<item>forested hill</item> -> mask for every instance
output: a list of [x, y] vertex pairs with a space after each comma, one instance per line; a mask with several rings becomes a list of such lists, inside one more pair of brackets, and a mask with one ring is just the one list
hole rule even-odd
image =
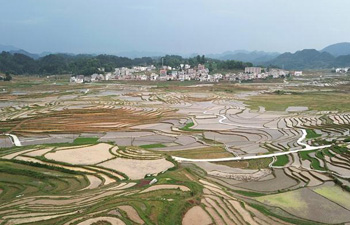
[[18, 53], [12, 54], [8, 52], [2, 52], [0, 55], [0, 72], [21, 75], [28, 75], [37, 74], [41, 75], [62, 74], [78, 74], [89, 75], [98, 72], [98, 68], [104, 67], [106, 72], [110, 72], [114, 69], [112, 68], [137, 66], [141, 65], [145, 66], [150, 65], [154, 65], [160, 67], [162, 64], [162, 58], [164, 64], [173, 67], [177, 67], [181, 64], [189, 64], [193, 67], [198, 65], [199, 63], [204, 64], [212, 71], [230, 69], [243, 69], [247, 66], [252, 66], [252, 63], [245, 63], [238, 61], [231, 60], [223, 61], [205, 58], [205, 56], [199, 56], [187, 59], [180, 56], [172, 55], [168, 55], [164, 57], [155, 58], [147, 57], [137, 58], [133, 59], [111, 55], [100, 55], [96, 56], [90, 55], [79, 55], [57, 54], [51, 54], [35, 60], [28, 56]]
[[112, 70], [112, 68], [125, 66], [126, 67], [136, 65], [147, 65], [153, 63], [153, 59], [148, 57], [132, 59], [122, 57], [107, 55], [100, 55], [96, 56], [88, 55], [78, 55], [74, 56], [65, 54], [52, 54], [35, 60], [32, 58], [22, 54], [16, 53], [12, 54], [8, 52], [2, 52], [0, 55], [0, 72], [8, 72], [12, 74], [71, 74], [86, 74], [84, 75], [92, 74], [98, 71], [97, 68], [104, 67], [107, 72]]
[[336, 57], [327, 52], [320, 52], [314, 49], [304, 49], [293, 54], [291, 53], [285, 53], [280, 55], [274, 59], [270, 61], [264, 63], [264, 65], [272, 65], [276, 66], [290, 70], [294, 70], [298, 69], [302, 70], [307, 69], [323, 69], [337, 67], [346, 67], [350, 66], [350, 55]]

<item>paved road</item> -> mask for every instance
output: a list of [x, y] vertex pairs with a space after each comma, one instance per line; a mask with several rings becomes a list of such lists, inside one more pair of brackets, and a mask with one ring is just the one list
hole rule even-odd
[[[263, 155], [236, 157], [219, 158], [213, 159], [191, 159], [173, 156], [172, 158], [177, 161], [182, 162], [182, 161], [193, 162], [215, 162], [232, 161], [245, 160], [254, 159], [269, 158], [277, 156], [286, 155], [302, 151], [307, 151], [321, 149], [326, 148], [331, 146], [332, 145], [316, 146], [311, 146], [306, 143], [303, 143], [307, 135], [307, 133], [305, 129], [301, 129], [302, 133], [302, 135], [297, 141], [298, 144], [304, 147], [303, 149], [287, 151], [285, 152], [280, 152], [269, 154]], [[222, 117], [219, 121], [219, 123], [228, 125], [237, 126], [238, 125], [222, 122], [228, 118], [224, 115], [216, 114], [214, 115]], [[262, 127], [248, 127], [251, 128], [263, 129]], [[212, 114], [205, 111], [202, 113], [207, 114]], [[267, 128], [270, 129], [279, 129], [277, 128]]]
[[311, 146], [307, 144], [302, 142], [306, 137], [306, 130], [302, 129], [303, 134], [297, 141], [298, 144], [304, 146], [305, 148], [297, 150], [293, 150], [285, 152], [281, 152], [263, 155], [236, 157], [219, 158], [213, 159], [191, 159], [173, 156], [172, 158], [177, 161], [181, 162], [185, 161], [190, 162], [215, 162], [232, 161], [245, 160], [254, 159], [269, 158], [277, 156], [286, 155], [298, 152], [314, 150], [326, 148], [331, 146], [332, 145], [316, 146]]
[[22, 146], [22, 145], [19, 139], [16, 135], [12, 134], [4, 134], [11, 137], [11, 139], [13, 142], [15, 146]]

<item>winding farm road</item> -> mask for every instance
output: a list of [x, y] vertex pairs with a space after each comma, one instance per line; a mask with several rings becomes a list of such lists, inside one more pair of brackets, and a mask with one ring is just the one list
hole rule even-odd
[[[332, 145], [316, 146], [311, 146], [306, 143], [302, 142], [306, 139], [307, 133], [305, 129], [301, 129], [302, 133], [302, 135], [297, 141], [298, 144], [305, 147], [301, 149], [288, 151], [284, 152], [280, 152], [262, 155], [248, 156], [229, 157], [225, 158], [207, 159], [192, 159], [173, 156], [171, 157], [175, 160], [179, 162], [213, 162], [234, 161], [256, 159], [269, 158], [284, 155], [286, 155], [299, 152], [304, 151], [316, 150], [326, 148], [331, 146]], [[224, 122], [227, 118], [225, 115], [217, 114], [213, 114], [220, 117], [219, 123], [227, 125], [236, 126], [238, 126], [236, 124], [232, 124]], [[249, 128], [255, 128], [260, 129], [263, 127], [257, 127], [249, 126]], [[202, 112], [205, 114], [211, 114], [213, 113], [209, 113], [206, 111]], [[268, 129], [272, 129], [274, 128], [270, 128]], [[275, 128], [273, 129], [277, 129], [279, 128]]]
[[307, 144], [302, 142], [306, 137], [307, 134], [305, 129], [301, 129], [303, 134], [297, 141], [298, 144], [303, 146], [306, 148], [301, 149], [275, 153], [263, 155], [235, 157], [220, 158], [212, 159], [191, 159], [173, 156], [171, 157], [175, 160], [179, 162], [186, 162], [184, 161], [191, 162], [215, 162], [232, 161], [245, 160], [254, 159], [269, 158], [277, 156], [286, 155], [299, 152], [304, 151], [316, 150], [326, 148], [331, 146], [332, 145], [316, 146], [311, 146]]
[[10, 137], [13, 142], [15, 146], [22, 146], [22, 145], [19, 139], [16, 135], [12, 134], [5, 134], [6, 136], [10, 136]]

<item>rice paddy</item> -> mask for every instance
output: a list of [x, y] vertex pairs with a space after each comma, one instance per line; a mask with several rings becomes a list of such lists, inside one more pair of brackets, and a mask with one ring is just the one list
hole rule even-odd
[[[3, 133], [0, 138], [0, 224], [211, 224], [337, 224], [350, 222], [350, 179], [350, 155], [348, 139], [350, 130], [350, 115], [346, 102], [348, 98], [335, 89], [319, 94], [302, 87], [288, 86], [282, 83], [270, 84], [216, 84], [205, 86], [193, 83], [176, 87], [171, 84], [161, 85], [110, 82], [88, 85], [89, 92], [85, 94], [86, 85], [58, 85], [44, 79], [37, 79], [38, 85], [24, 85], [24, 78], [15, 78], [18, 85], [0, 86], [8, 91], [0, 99], [0, 128]], [[293, 93], [287, 96], [274, 94], [275, 88], [293, 89]], [[333, 95], [344, 98], [325, 102], [325, 98]], [[37, 90], [39, 84], [43, 90], [53, 91], [41, 95]], [[311, 102], [312, 98], [320, 98], [320, 102]], [[309, 110], [295, 110], [301, 107]], [[302, 91], [306, 93], [294, 94]]]

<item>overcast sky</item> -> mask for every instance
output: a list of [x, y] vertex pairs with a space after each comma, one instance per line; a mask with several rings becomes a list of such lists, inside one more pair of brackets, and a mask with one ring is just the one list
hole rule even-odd
[[36, 53], [45, 51], [58, 52], [85, 53], [116, 53], [126, 51], [145, 51], [175, 53], [220, 53], [224, 51], [241, 49], [284, 52], [310, 48], [320, 49], [333, 43], [350, 41], [350, 1], [346, 0], [0, 0], [0, 44], [11, 45]]

